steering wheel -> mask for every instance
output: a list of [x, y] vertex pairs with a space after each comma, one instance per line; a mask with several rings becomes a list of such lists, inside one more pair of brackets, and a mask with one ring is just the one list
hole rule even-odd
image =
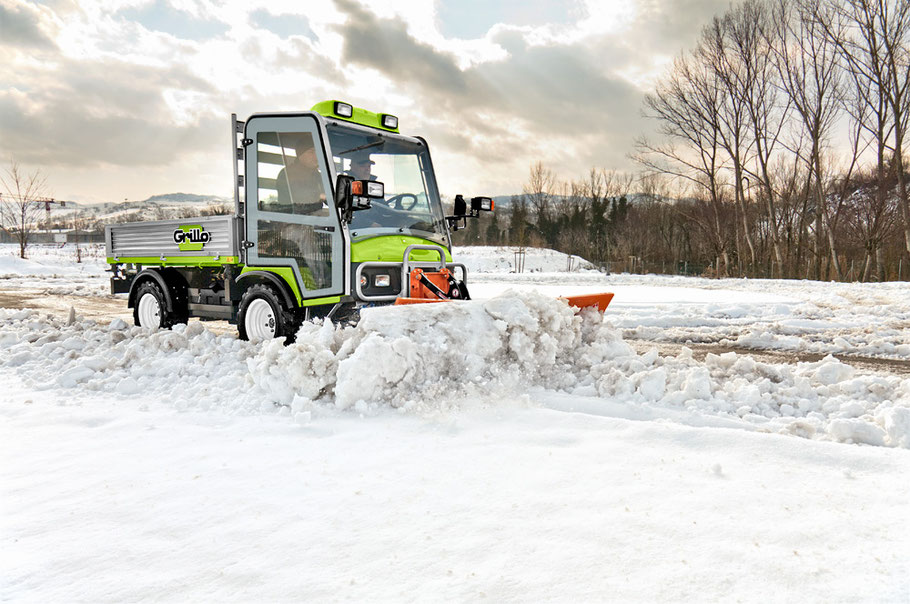
[[[403, 193], [394, 196], [385, 201], [385, 205], [393, 209], [408, 211], [415, 207], [418, 201], [418, 199], [416, 195], [409, 193]], [[409, 198], [412, 202], [406, 206], [404, 200]]]

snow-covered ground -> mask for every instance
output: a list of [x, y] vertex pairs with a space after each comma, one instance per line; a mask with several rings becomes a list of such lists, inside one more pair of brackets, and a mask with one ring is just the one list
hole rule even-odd
[[[464, 247], [454, 255], [467, 264], [474, 301], [367, 310], [356, 327], [306, 323], [296, 344], [239, 342], [232, 330], [195, 321], [160, 333], [132, 327], [123, 298], [109, 295], [101, 250], [77, 265], [73, 249], [34, 249], [29, 261], [14, 260], [12, 247], [0, 249], [0, 327], [0, 537], [0, 599], [15, 601], [466, 601], [910, 601], [910, 297], [907, 283], [875, 285], [604, 275], [547, 251], [529, 250], [523, 274], [510, 273], [514, 251]], [[603, 290], [617, 293], [608, 313], [574, 312], [555, 296]]]

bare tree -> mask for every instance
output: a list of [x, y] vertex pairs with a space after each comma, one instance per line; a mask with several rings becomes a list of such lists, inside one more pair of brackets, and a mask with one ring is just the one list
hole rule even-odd
[[13, 158], [0, 178], [0, 183], [5, 191], [0, 196], [0, 228], [19, 243], [21, 258], [25, 258], [29, 239], [36, 228], [46, 203], [52, 201], [46, 197], [46, 179], [39, 170], [26, 174]]
[[838, 194], [844, 197], [843, 204], [845, 212], [845, 224], [848, 233], [861, 247], [865, 256], [860, 280], [869, 281], [875, 276], [878, 281], [885, 280], [885, 270], [882, 257], [882, 248], [885, 242], [893, 233], [898, 223], [898, 209], [895, 197], [878, 195], [877, 191], [881, 188], [875, 173], [866, 173], [847, 180], [839, 187]]
[[777, 44], [772, 45], [774, 51], [782, 88], [791, 100], [799, 121], [800, 135], [807, 139], [808, 149], [794, 149], [808, 167], [815, 204], [816, 278], [821, 278], [822, 237], [826, 234], [831, 263], [838, 279], [842, 278], [832, 220], [833, 213], [827, 205], [824, 151], [827, 147], [842, 104], [841, 74], [836, 48], [820, 21], [829, 21], [818, 0], [799, 0], [795, 3], [785, 0], [778, 0], [775, 20], [779, 23]]
[[704, 29], [696, 54], [703, 63], [711, 69], [723, 92], [718, 114], [720, 127], [718, 131], [720, 145], [726, 152], [731, 162], [732, 176], [735, 205], [739, 208], [744, 238], [749, 251], [750, 267], [756, 267], [757, 254], [750, 225], [744, 189], [745, 168], [753, 142], [749, 134], [749, 114], [742, 83], [749, 79], [747, 69], [737, 51], [734, 33], [740, 20], [745, 20], [741, 9], [733, 9], [722, 18], [715, 17], [711, 24]]
[[773, 16], [768, 4], [759, 0], [747, 0], [744, 4], [732, 9], [727, 24], [732, 50], [742, 68], [734, 74], [740, 76], [733, 91], [741, 96], [749, 118], [753, 143], [754, 167], [745, 164], [744, 169], [753, 184], [757, 185], [765, 204], [767, 219], [763, 221], [770, 241], [780, 276], [784, 270], [784, 259], [780, 241], [780, 220], [777, 207], [777, 194], [772, 181], [771, 166], [784, 126], [788, 119], [791, 103], [786, 95], [781, 94], [778, 73], [775, 69], [771, 47], [775, 40], [772, 33], [774, 29]]
[[724, 102], [725, 94], [714, 72], [706, 67], [694, 53], [677, 58], [672, 69], [666, 77], [658, 83], [655, 93], [645, 97], [646, 116], [659, 120], [658, 132], [670, 141], [665, 143], [653, 143], [643, 138], [638, 140], [633, 158], [649, 172], [670, 175], [688, 182], [708, 200], [710, 207], [707, 220], [701, 222], [703, 229], [711, 238], [716, 254], [716, 275], [723, 275], [730, 263], [725, 233], [728, 228], [724, 216], [721, 171], [725, 165], [721, 156], [719, 112]]
[[879, 207], [884, 203], [887, 156], [889, 148], [893, 155], [899, 194], [899, 209], [903, 225], [905, 247], [910, 253], [910, 205], [903, 165], [903, 149], [907, 134], [910, 117], [910, 41], [910, 4], [905, 0], [826, 0], [825, 7], [836, 18], [825, 23], [827, 35], [839, 48], [848, 68], [862, 115], [853, 114], [870, 136], [876, 152], [876, 171], [879, 184]]
[[528, 184], [524, 187], [524, 193], [527, 197], [530, 206], [533, 210], [539, 225], [545, 224], [549, 221], [552, 208], [553, 196], [553, 191], [556, 185], [556, 180], [553, 172], [546, 168], [541, 161], [531, 165]]
[[899, 200], [904, 227], [906, 249], [910, 254], [910, 200], [908, 200], [908, 188], [903, 161], [903, 151], [910, 120], [910, 2], [902, 0], [892, 3], [885, 0], [878, 0], [877, 22], [881, 32], [886, 61], [890, 75], [890, 85], [888, 89], [888, 100], [892, 111], [894, 127], [894, 166], [898, 182]]

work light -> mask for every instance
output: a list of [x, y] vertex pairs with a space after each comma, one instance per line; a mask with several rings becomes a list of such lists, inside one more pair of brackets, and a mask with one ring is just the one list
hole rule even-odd
[[366, 181], [366, 193], [367, 197], [380, 198], [384, 197], [384, 184], [380, 182], [372, 181]]
[[381, 117], [381, 122], [383, 127], [390, 129], [398, 129], [398, 118], [395, 116], [387, 114], [383, 114]]
[[471, 201], [472, 210], [479, 211], [492, 211], [494, 208], [494, 202], [492, 198], [486, 197], [474, 197]]
[[341, 117], [347, 118], [351, 118], [353, 114], [353, 109], [352, 105], [345, 103], [336, 101], [334, 104], [334, 113]]

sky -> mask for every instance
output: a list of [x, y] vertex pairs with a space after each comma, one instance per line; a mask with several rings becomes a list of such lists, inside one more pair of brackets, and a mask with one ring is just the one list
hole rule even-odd
[[519, 193], [533, 163], [539, 161], [565, 179], [581, 178], [592, 168], [632, 170], [631, 153], [635, 138], [654, 129], [641, 115], [642, 99], [677, 54], [693, 45], [704, 23], [728, 8], [731, 0], [425, 0], [218, 1], [214, 0], [0, 0], [0, 158], [4, 167], [13, 159], [28, 170], [40, 169], [47, 178], [49, 196], [83, 202], [117, 202], [176, 192], [232, 196], [230, 114], [243, 118], [254, 112], [307, 110], [321, 100], [339, 99], [370, 110], [399, 116], [401, 133], [422, 136], [429, 142], [442, 194], [495, 195]]

